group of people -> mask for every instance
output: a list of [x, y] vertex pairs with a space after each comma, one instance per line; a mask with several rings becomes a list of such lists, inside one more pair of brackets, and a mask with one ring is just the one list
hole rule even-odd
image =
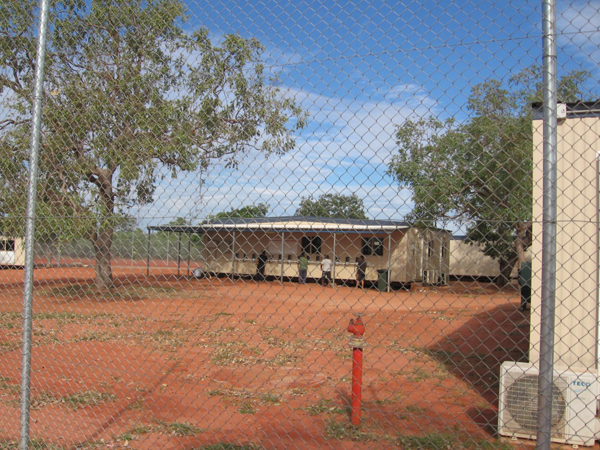
[[[321, 262], [321, 267], [322, 275], [319, 282], [322, 286], [327, 286], [333, 282], [332, 273], [333, 262], [327, 254]], [[357, 288], [364, 288], [367, 265], [365, 258], [362, 254], [358, 260], [356, 271]], [[298, 275], [299, 284], [306, 284], [309, 261], [307, 256], [305, 253], [301, 253], [298, 260], [299, 270], [299, 277]], [[256, 279], [262, 282], [265, 278], [265, 268], [268, 257], [266, 250], [260, 253], [257, 259], [257, 274]]]

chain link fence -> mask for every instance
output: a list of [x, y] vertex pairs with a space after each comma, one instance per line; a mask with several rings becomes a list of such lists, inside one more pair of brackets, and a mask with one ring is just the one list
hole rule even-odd
[[[251, 2], [175, 0], [57, 0], [49, 3], [41, 103], [38, 169], [34, 184], [29, 177], [36, 163], [30, 155], [36, 79], [36, 47], [41, 40], [39, 4], [17, 0], [2, 0], [0, 16], [0, 449], [389, 449], [512, 449], [539, 446], [538, 431], [548, 423], [553, 444], [594, 446], [598, 430], [598, 173], [600, 3], [559, 1], [556, 5], [556, 146], [556, 257], [552, 337], [544, 336], [542, 291], [550, 285], [543, 274], [544, 172], [544, 93], [551, 89], [552, 70], [544, 69], [542, 2]], [[551, 408], [538, 411], [545, 341], [551, 346]], [[27, 211], [29, 187], [35, 187], [35, 223]], [[34, 279], [28, 294], [28, 267]], [[31, 264], [24, 252], [31, 241]]]

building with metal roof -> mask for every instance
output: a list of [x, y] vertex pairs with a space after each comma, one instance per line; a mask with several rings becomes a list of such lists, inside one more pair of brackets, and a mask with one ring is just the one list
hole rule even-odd
[[326, 255], [333, 261], [332, 274], [334, 281], [351, 282], [355, 281], [357, 261], [360, 255], [364, 255], [367, 262], [366, 280], [378, 284], [385, 283], [385, 289], [390, 290], [392, 284], [409, 284], [413, 282], [422, 282], [435, 284], [446, 281], [448, 272], [450, 231], [436, 229], [419, 229], [400, 221], [289, 216], [285, 217], [239, 218], [208, 220], [197, 226], [150, 226], [147, 230], [180, 233], [195, 233], [203, 236], [204, 252], [204, 271], [211, 274], [245, 277], [253, 277], [256, 273], [258, 256], [266, 252], [265, 276], [272, 279], [289, 280], [298, 277], [298, 258], [303, 252], [309, 259], [308, 277], [314, 279], [321, 278], [321, 264]]

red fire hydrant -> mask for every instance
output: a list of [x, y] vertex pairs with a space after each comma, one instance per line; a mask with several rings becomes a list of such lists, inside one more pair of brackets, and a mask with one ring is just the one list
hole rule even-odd
[[358, 314], [356, 320], [351, 319], [347, 331], [353, 334], [349, 342], [349, 346], [353, 348], [352, 368], [352, 388], [351, 411], [351, 424], [357, 426], [361, 424], [362, 394], [363, 348], [367, 345], [363, 336], [365, 332], [365, 326], [360, 316]]

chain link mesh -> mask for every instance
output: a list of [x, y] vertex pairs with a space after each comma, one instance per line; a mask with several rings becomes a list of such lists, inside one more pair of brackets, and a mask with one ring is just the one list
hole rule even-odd
[[[21, 407], [30, 411], [30, 449], [128, 448], [143, 449], [491, 449], [530, 448], [536, 439], [541, 296], [542, 162], [542, 6], [540, 2], [254, 2], [174, 0], [56, 0], [50, 6], [40, 148], [35, 239], [30, 403], [20, 401], [24, 248], [38, 7], [34, 2], [2, 0], [0, 14], [0, 449], [18, 448]], [[598, 336], [598, 133], [600, 122], [598, 83], [600, 7], [597, 2], [558, 2], [558, 223], [552, 441], [593, 446], [596, 437]]]

